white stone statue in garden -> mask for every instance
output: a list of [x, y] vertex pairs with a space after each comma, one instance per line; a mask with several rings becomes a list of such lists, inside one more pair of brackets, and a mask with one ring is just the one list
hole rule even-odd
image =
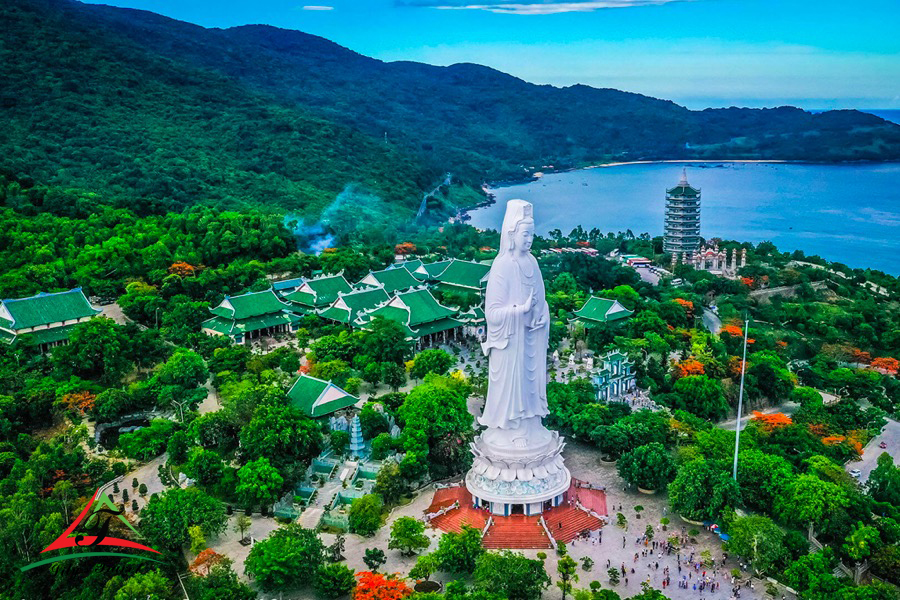
[[548, 414], [546, 391], [547, 375], [547, 354], [549, 331], [549, 312], [542, 276], [536, 260], [530, 252], [534, 235], [534, 223], [531, 204], [521, 200], [510, 200], [502, 226], [500, 251], [492, 265], [488, 279], [485, 303], [487, 335], [483, 348], [489, 359], [489, 383], [485, 409], [478, 422], [489, 428], [484, 440], [493, 445], [523, 447], [538, 440], [531, 436], [544, 437], [545, 429], [540, 420]]

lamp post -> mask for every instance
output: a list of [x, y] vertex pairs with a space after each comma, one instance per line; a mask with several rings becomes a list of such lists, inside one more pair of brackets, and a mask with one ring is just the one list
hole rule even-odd
[[739, 401], [736, 422], [736, 434], [733, 467], [733, 480], [737, 480], [738, 457], [739, 447], [739, 441], [741, 428], [742, 406], [746, 365], [747, 344], [749, 327], [749, 317], [745, 321], [743, 349], [743, 355], [741, 369], [741, 376], [739, 394]]

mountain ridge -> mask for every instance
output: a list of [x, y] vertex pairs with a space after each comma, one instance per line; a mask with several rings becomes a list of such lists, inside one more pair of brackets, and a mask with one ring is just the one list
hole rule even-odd
[[[450, 171], [471, 190], [443, 200], [449, 205], [465, 202], [482, 181], [520, 178], [547, 164], [559, 169], [616, 161], [667, 159], [765, 159], [819, 161], [900, 159], [900, 126], [860, 111], [830, 111], [814, 114], [792, 107], [757, 109], [733, 107], [693, 111], [668, 100], [608, 88], [538, 85], [480, 64], [462, 63], [446, 66], [374, 59], [312, 34], [260, 24], [217, 29], [179, 21], [147, 11], [81, 3], [71, 0], [11, 0], [3, 10], [45, 39], [61, 38], [68, 52], [33, 43], [24, 32], [3, 33], [25, 51], [5, 54], [13, 60], [4, 68], [13, 88], [28, 86], [27, 72], [35, 66], [50, 71], [53, 80], [37, 86], [38, 112], [13, 111], [13, 145], [0, 146], [19, 171], [37, 168], [38, 176], [52, 173], [58, 183], [95, 187], [111, 183], [128, 196], [128, 182], [109, 168], [155, 160], [141, 136], [168, 128], [167, 134], [153, 136], [163, 155], [154, 168], [165, 172], [173, 162], [189, 160], [195, 185], [187, 190], [175, 189], [172, 207], [187, 206], [199, 193], [230, 205], [249, 201], [318, 213], [349, 186], [362, 185], [408, 216], [441, 174]], [[167, 188], [180, 184], [142, 170], [143, 183], [130, 192], [132, 197], [151, 189], [154, 202], [166, 204]], [[130, 138], [126, 148], [109, 148], [122, 155], [110, 165], [84, 162], [108, 136]], [[86, 86], [76, 74], [111, 73], [106, 86]], [[21, 93], [0, 93], [3, 103], [17, 103]], [[83, 138], [68, 135], [69, 129], [88, 129]], [[61, 153], [49, 140], [74, 146]], [[70, 106], [66, 112], [52, 106], [60, 102]], [[302, 151], [291, 145], [300, 134]], [[46, 148], [43, 154], [26, 146]]]

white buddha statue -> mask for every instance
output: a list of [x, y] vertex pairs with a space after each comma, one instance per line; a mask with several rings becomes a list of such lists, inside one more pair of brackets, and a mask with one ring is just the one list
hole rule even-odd
[[547, 354], [549, 331], [549, 312], [542, 276], [536, 260], [530, 251], [534, 235], [532, 205], [522, 200], [510, 200], [502, 226], [500, 251], [492, 266], [488, 279], [485, 304], [487, 340], [481, 345], [489, 359], [489, 381], [486, 406], [478, 422], [489, 429], [483, 435], [486, 442], [494, 447], [531, 448], [547, 443], [551, 434], [540, 422], [548, 412], [546, 392], [547, 374]]

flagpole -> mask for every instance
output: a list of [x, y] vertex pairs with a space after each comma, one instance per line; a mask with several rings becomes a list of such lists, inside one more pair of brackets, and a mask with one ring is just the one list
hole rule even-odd
[[739, 401], [737, 413], [735, 445], [733, 467], [733, 480], [737, 480], [738, 457], [739, 447], [739, 442], [741, 427], [742, 405], [744, 390], [744, 382], [746, 367], [747, 344], [749, 327], [749, 317], [745, 321], [743, 349], [743, 356], [741, 368], [741, 375], [739, 395]]

